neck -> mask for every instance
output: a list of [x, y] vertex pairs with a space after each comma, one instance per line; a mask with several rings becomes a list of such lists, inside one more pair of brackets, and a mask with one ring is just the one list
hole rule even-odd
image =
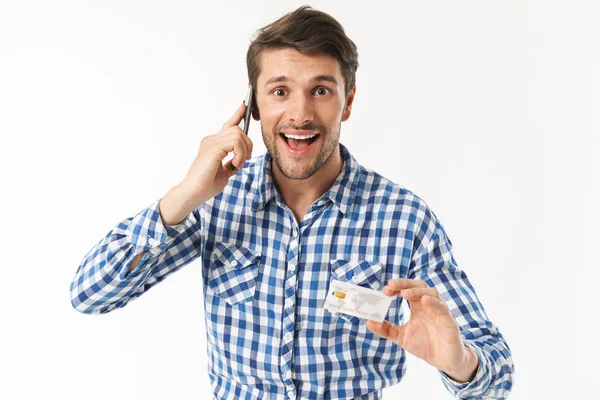
[[299, 180], [288, 179], [271, 159], [271, 167], [274, 182], [278, 189], [285, 203], [292, 208], [305, 206], [307, 208], [316, 200], [324, 194], [332, 185], [341, 172], [343, 162], [339, 146], [335, 150], [328, 160], [321, 166], [317, 172], [307, 179]]

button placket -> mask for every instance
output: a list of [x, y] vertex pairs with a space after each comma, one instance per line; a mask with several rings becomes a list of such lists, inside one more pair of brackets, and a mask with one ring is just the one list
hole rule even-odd
[[287, 394], [290, 399], [296, 399], [296, 389], [291, 379], [291, 372], [293, 359], [294, 349], [295, 315], [297, 288], [297, 276], [296, 272], [298, 263], [299, 253], [300, 234], [298, 225], [293, 214], [289, 208], [284, 207], [290, 216], [290, 220], [289, 243], [286, 260], [287, 266], [287, 273], [284, 279], [284, 298], [283, 307], [282, 330], [283, 334], [280, 349], [280, 363], [282, 371], [288, 371], [284, 373], [285, 384], [288, 390]]

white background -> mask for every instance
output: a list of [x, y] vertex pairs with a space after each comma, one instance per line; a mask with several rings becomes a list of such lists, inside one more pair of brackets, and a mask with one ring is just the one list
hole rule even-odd
[[[253, 31], [303, 3], [292, 1], [206, 3], [199, 1], [2, 1], [0, 8], [0, 93], [2, 252], [0, 399], [210, 399], [199, 259], [122, 309], [102, 316], [82, 315], [71, 308], [69, 284], [85, 254], [119, 222], [153, 203], [186, 175], [203, 136], [216, 133], [244, 98], [247, 84], [245, 56]], [[454, 244], [457, 262], [469, 275], [491, 319], [500, 327], [512, 350], [517, 373], [512, 399], [574, 398], [596, 387], [599, 354], [593, 322], [597, 317], [599, 193], [600, 9], [595, 1], [371, 1], [314, 1], [309, 4], [338, 18], [359, 48], [357, 95], [351, 119], [342, 125], [341, 140], [361, 163], [422, 196], [439, 217]], [[434, 368], [410, 356], [407, 375], [401, 383], [384, 391], [385, 399], [450, 399]], [[250, 128], [255, 156], [265, 152], [256, 121]]]

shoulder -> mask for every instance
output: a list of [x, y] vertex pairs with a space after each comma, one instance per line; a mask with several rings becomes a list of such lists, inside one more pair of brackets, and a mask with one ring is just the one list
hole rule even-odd
[[378, 214], [373, 217], [384, 218], [389, 218], [395, 221], [404, 221], [413, 226], [417, 231], [422, 230], [427, 232], [439, 230], [443, 228], [438, 218], [425, 199], [402, 185], [365, 166], [358, 164], [358, 170], [356, 182], [356, 203], [361, 213], [367, 210]]
[[428, 242], [438, 236], [442, 239], [447, 237], [446, 230], [435, 213], [424, 199], [405, 187], [364, 166], [359, 166], [358, 180], [357, 201], [359, 213], [371, 213], [374, 220], [385, 220], [387, 226], [406, 229], [412, 233], [415, 247], [419, 248], [422, 242]]
[[365, 166], [359, 164], [356, 179], [356, 193], [357, 203], [363, 205], [377, 206], [402, 211], [406, 213], [416, 214], [425, 213], [429, 208], [425, 200], [409, 189], [393, 181], [379, 173]]

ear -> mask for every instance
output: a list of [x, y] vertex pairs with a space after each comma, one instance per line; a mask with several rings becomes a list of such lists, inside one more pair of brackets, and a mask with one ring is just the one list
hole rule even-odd
[[257, 106], [255, 102], [254, 104], [251, 111], [253, 119], [256, 121], [260, 121], [260, 114]]
[[[253, 106], [251, 112], [253, 119], [257, 121], [260, 121], [260, 115], [256, 101], [256, 93], [254, 90], [253, 94], [253, 98], [252, 100]], [[249, 82], [249, 86], [250, 88], [250, 84]]]
[[348, 120], [351, 114], [351, 110], [355, 95], [356, 91], [356, 84], [349, 93], [346, 100], [346, 104], [345, 104], [341, 121], [345, 121]]

